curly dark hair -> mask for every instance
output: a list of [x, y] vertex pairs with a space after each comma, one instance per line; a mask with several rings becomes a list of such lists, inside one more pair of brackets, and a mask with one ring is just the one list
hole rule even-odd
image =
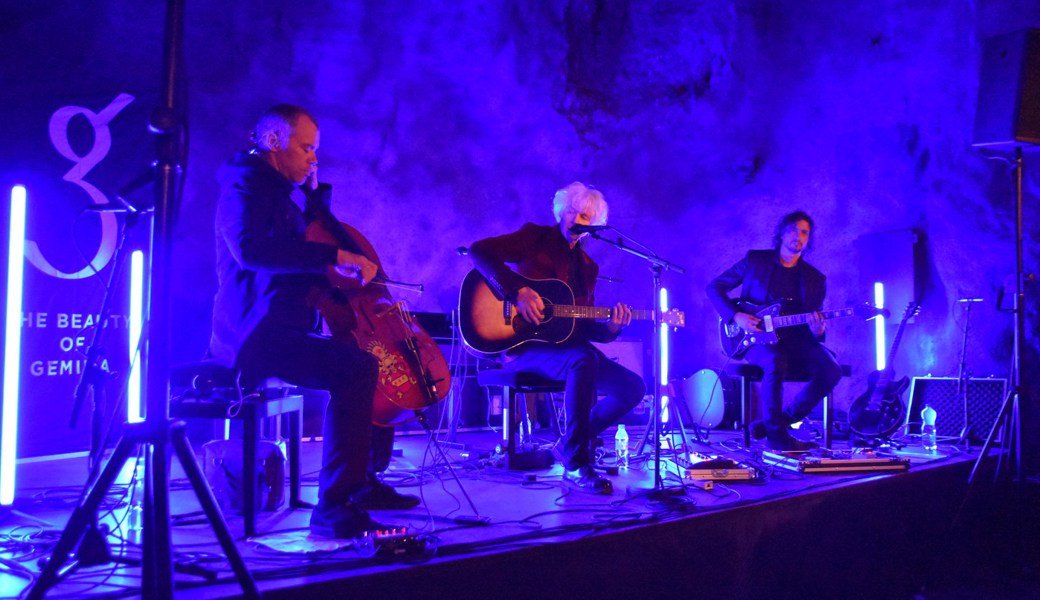
[[774, 230], [773, 243], [773, 248], [779, 250], [781, 245], [783, 233], [788, 226], [803, 220], [809, 224], [810, 228], [810, 235], [805, 250], [805, 254], [812, 250], [814, 244], [815, 232], [815, 224], [813, 219], [804, 210], [797, 210], [783, 216], [778, 222]]

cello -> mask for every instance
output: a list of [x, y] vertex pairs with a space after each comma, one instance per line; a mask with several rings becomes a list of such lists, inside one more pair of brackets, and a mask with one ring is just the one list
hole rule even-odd
[[366, 285], [337, 271], [332, 265], [325, 274], [332, 287], [311, 292], [311, 303], [321, 313], [333, 338], [356, 346], [370, 353], [379, 361], [379, 371], [373, 407], [372, 422], [378, 426], [391, 426], [405, 422], [442, 400], [449, 393], [451, 381], [450, 368], [443, 354], [431, 337], [411, 316], [401, 301], [395, 301], [389, 291], [390, 286], [422, 291], [422, 285], [397, 283], [387, 277], [376, 252], [369, 240], [356, 229], [336, 219], [329, 208], [308, 195], [307, 205], [317, 216], [307, 227], [305, 238], [309, 241], [327, 244], [364, 256], [380, 268], [376, 277]]

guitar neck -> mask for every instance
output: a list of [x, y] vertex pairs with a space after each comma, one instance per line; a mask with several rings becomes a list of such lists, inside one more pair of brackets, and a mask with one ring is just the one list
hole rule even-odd
[[[557, 317], [587, 319], [610, 319], [613, 313], [613, 309], [605, 307], [594, 307], [574, 305], [566, 305], [554, 304], [550, 306], [553, 316]], [[632, 309], [632, 320], [655, 320], [655, 312], [651, 310], [642, 310]]]
[[898, 351], [902, 336], [908, 319], [904, 318], [901, 322], [898, 328], [886, 361], [886, 367], [881, 375], [879, 379], [879, 383], [883, 382], [887, 384], [894, 374], [893, 364]]
[[[815, 313], [803, 313], [801, 314], [776, 316], [771, 319], [773, 328], [778, 328], [804, 324], [808, 322], [808, 317]], [[852, 316], [856, 313], [854, 308], [847, 308], [837, 310], [820, 312], [825, 320]]]

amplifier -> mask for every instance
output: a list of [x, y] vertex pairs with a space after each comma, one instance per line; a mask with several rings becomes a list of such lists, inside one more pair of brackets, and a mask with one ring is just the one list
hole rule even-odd
[[988, 436], [1004, 400], [1007, 390], [1007, 380], [994, 378], [972, 378], [967, 380], [964, 391], [959, 390], [959, 379], [952, 377], [914, 377], [911, 384], [906, 423], [907, 433], [920, 433], [921, 419], [920, 414], [925, 405], [930, 405], [937, 413], [936, 428], [938, 437], [965, 439], [974, 444], [983, 443]]

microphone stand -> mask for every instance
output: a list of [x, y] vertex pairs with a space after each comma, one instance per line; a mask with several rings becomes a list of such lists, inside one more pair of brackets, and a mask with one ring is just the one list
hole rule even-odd
[[1000, 476], [1005, 453], [1013, 482], [1018, 483], [1022, 481], [1020, 401], [1024, 393], [1021, 366], [1026, 332], [1025, 317], [1025, 280], [1023, 256], [1023, 177], [1024, 162], [1022, 146], [1015, 146], [1015, 234], [1016, 269], [1015, 274], [1016, 287], [1013, 307], [1014, 321], [1013, 326], [1014, 340], [1010, 372], [1010, 388], [976, 460], [968, 479], [969, 487], [973, 482], [980, 468], [998, 437], [1002, 440], [994, 479]]
[[187, 438], [183, 421], [171, 421], [169, 414], [169, 363], [172, 306], [169, 277], [174, 226], [180, 203], [179, 185], [185, 149], [183, 145], [184, 128], [180, 73], [184, 22], [184, 0], [167, 0], [164, 41], [162, 105], [154, 111], [148, 127], [155, 134], [157, 159], [155, 201], [152, 222], [152, 270], [148, 295], [149, 334], [142, 369], [146, 376], [146, 409], [143, 423], [127, 423], [107, 463], [73, 512], [41, 573], [25, 595], [30, 600], [42, 600], [47, 591], [60, 581], [59, 570], [84, 534], [117, 474], [136, 451], [143, 448], [144, 466], [143, 530], [140, 597], [165, 600], [173, 597], [175, 588], [170, 518], [169, 475], [172, 456], [176, 454], [188, 478], [246, 598], [260, 598], [260, 592], [237, 547]]
[[[84, 489], [89, 489], [95, 482], [99, 474], [104, 446], [102, 435], [102, 427], [105, 398], [104, 385], [115, 375], [100, 364], [104, 351], [101, 344], [111, 312], [111, 307], [117, 283], [123, 271], [126, 256], [125, 247], [129, 232], [137, 222], [139, 213], [127, 211], [127, 217], [114, 254], [113, 263], [99, 314], [99, 321], [86, 354], [84, 370], [75, 389], [69, 424], [71, 430], [77, 425], [79, 411], [89, 394], [91, 403], [90, 432], [88, 458], [88, 478]], [[59, 580], [81, 566], [95, 566], [111, 563], [140, 564], [135, 560], [113, 555], [106, 540], [107, 530], [99, 527], [96, 510], [86, 524], [75, 553], [69, 556], [71, 562], [58, 574]]]
[[649, 262], [652, 276], [654, 313], [652, 343], [652, 372], [654, 384], [652, 388], [654, 455], [654, 483], [649, 495], [665, 494], [661, 472], [661, 446], [660, 442], [662, 401], [661, 396], [662, 348], [659, 327], [663, 324], [660, 304], [661, 282], [661, 272], [667, 270], [685, 274], [686, 269], [654, 254], [626, 245], [622, 239], [613, 240], [605, 239], [596, 231], [588, 231], [589, 236]]

